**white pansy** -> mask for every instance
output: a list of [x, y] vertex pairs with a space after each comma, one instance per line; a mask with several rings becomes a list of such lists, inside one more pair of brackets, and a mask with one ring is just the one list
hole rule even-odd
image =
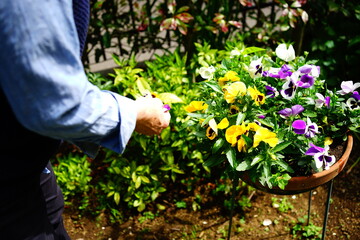
[[336, 92], [342, 95], [345, 95], [351, 93], [353, 93], [356, 89], [360, 87], [360, 83], [355, 83], [354, 85], [353, 81], [343, 81], [341, 84], [341, 88], [343, 89]]
[[234, 58], [233, 57], [241, 55], [241, 52], [237, 49], [235, 49], [231, 51], [230, 54], [230, 58]]
[[200, 74], [202, 78], [207, 79], [211, 78], [212, 77], [214, 72], [215, 72], [215, 68], [212, 66], [208, 67], [201, 67], [199, 70], [199, 74]]
[[292, 45], [288, 45], [290, 46], [288, 48], [286, 44], [281, 44], [276, 48], [275, 52], [277, 56], [278, 57], [283, 60], [287, 62], [291, 61], [295, 59], [295, 51]]
[[250, 73], [251, 78], [254, 78], [256, 74], [261, 74], [261, 71], [258, 70], [262, 67], [262, 58], [259, 59], [255, 60], [253, 60], [250, 64], [248, 69], [249, 75]]

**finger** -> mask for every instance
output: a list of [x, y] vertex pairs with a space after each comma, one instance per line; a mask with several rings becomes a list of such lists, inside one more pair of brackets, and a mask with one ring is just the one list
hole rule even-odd
[[164, 114], [164, 118], [167, 124], [167, 127], [169, 125], [171, 118], [171, 114], [169, 112], [165, 112]]

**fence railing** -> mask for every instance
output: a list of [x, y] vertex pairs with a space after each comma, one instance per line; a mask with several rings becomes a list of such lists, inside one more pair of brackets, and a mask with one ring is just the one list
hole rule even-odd
[[247, 35], [246, 39], [253, 44], [257, 42], [265, 43], [269, 45], [274, 44], [283, 38], [278, 36], [283, 34], [294, 25], [296, 19], [282, 13], [291, 11], [299, 15], [300, 6], [290, 7], [272, 0], [189, 0], [176, 1], [172, 0], [109, 0], [103, 1], [91, 0], [91, 22], [88, 35], [87, 44], [83, 58], [84, 65], [98, 64], [102, 62], [111, 61], [111, 55], [115, 54], [124, 58], [128, 58], [133, 54], [147, 58], [151, 58], [152, 54], [164, 52], [169, 49], [180, 48], [182, 52], [191, 57], [195, 50], [194, 43], [197, 42], [201, 43], [208, 42], [211, 46], [215, 46], [220, 49], [225, 45], [225, 41], [236, 34]]

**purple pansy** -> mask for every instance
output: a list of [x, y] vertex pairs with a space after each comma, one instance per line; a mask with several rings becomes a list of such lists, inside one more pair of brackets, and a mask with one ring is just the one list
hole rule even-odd
[[314, 77], [319, 77], [320, 73], [320, 68], [319, 66], [311, 65], [305, 65], [301, 67], [297, 70], [302, 74], [306, 74], [310, 75]]
[[316, 168], [319, 169], [323, 167], [324, 167], [325, 170], [335, 163], [335, 159], [336, 160], [334, 156], [328, 154], [329, 146], [325, 146], [325, 148], [321, 148], [311, 143], [310, 144], [311, 147], [307, 150], [305, 154], [308, 155], [313, 156], [314, 158]]
[[315, 82], [315, 78], [319, 77], [320, 72], [320, 68], [319, 66], [311, 65], [305, 65], [301, 67], [292, 75], [293, 80], [296, 84], [297, 87], [305, 88], [309, 88], [313, 86]]
[[360, 107], [360, 96], [358, 92], [356, 90], [352, 95], [346, 102], [346, 104], [350, 109], [351, 110], [359, 109]]
[[168, 104], [164, 104], [166, 105], [163, 105], [163, 108], [165, 112], [168, 112], [171, 108]]
[[304, 107], [300, 105], [295, 105], [290, 108], [286, 108], [279, 111], [278, 112], [280, 115], [285, 117], [294, 116], [304, 111]]
[[289, 78], [287, 82], [283, 85], [283, 89], [280, 92], [282, 96], [286, 99], [292, 99], [295, 95], [296, 89], [297, 87], [293, 79], [291, 78]]
[[330, 108], [330, 98], [329, 96], [325, 97], [321, 94], [320, 93], [316, 93], [316, 96], [319, 98], [315, 100], [315, 106], [316, 108], [320, 108], [324, 105], [328, 108]]
[[278, 96], [278, 91], [274, 88], [268, 85], [266, 85], [265, 88], [266, 90], [265, 95], [271, 97], [269, 98], [273, 98], [277, 96]]
[[311, 76], [307, 74], [305, 74], [301, 76], [299, 81], [296, 82], [296, 84], [298, 87], [305, 88], [309, 88], [314, 85], [315, 80], [314, 77]]
[[292, 124], [293, 129], [296, 134], [303, 134], [306, 136], [304, 137], [310, 138], [314, 137], [317, 132], [318, 134], [318, 127], [316, 123], [312, 123], [310, 119], [308, 117], [306, 122], [302, 120], [295, 120]]
[[271, 77], [276, 78], [282, 79], [286, 79], [286, 78], [291, 76], [293, 72], [291, 71], [291, 67], [287, 66], [289, 65], [284, 64], [277, 73], [273, 73], [268, 71], [264, 71], [263, 74], [263, 76]]

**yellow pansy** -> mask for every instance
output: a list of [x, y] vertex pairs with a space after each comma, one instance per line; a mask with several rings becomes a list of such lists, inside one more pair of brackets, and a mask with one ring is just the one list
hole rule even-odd
[[254, 123], [249, 123], [248, 125], [249, 129], [253, 131], [257, 131], [261, 126], [256, 123], [252, 122]]
[[246, 145], [245, 141], [241, 136], [242, 134], [246, 134], [248, 131], [248, 127], [243, 124], [241, 125], [234, 125], [228, 128], [225, 133], [225, 137], [228, 143], [229, 142], [233, 147], [237, 144], [238, 149], [239, 153], [241, 151], [246, 151]]
[[238, 81], [241, 79], [238, 77], [236, 72], [234, 71], [229, 71], [223, 76], [225, 77], [221, 77], [218, 79], [220, 86], [223, 86], [225, 82], [230, 81], [234, 81], [232, 82]]
[[325, 146], [331, 145], [333, 143], [333, 139], [330, 137], [326, 137], [324, 143]]
[[242, 136], [238, 141], [237, 144], [237, 148], [239, 152], [246, 152], [246, 142]]
[[213, 140], [217, 135], [215, 131], [209, 126], [206, 130], [206, 136], [211, 140]]
[[235, 102], [236, 97], [239, 96], [244, 96], [246, 93], [246, 85], [242, 82], [234, 82], [228, 86], [224, 87], [224, 96], [225, 100], [229, 103], [231, 103]]
[[233, 115], [239, 113], [240, 110], [239, 107], [235, 106], [236, 105], [231, 105], [230, 108], [230, 114]]
[[189, 105], [185, 107], [185, 110], [190, 113], [196, 111], [203, 110], [207, 109], [208, 105], [204, 102], [202, 101], [192, 101]]
[[224, 129], [228, 127], [229, 126], [229, 122], [227, 118], [225, 118], [220, 121], [220, 122], [217, 126], [218, 129]]
[[265, 95], [259, 91], [258, 91], [256, 87], [252, 88], [253, 87], [249, 87], [248, 90], [249, 93], [251, 97], [255, 102], [256, 105], [264, 104], [265, 102]]
[[271, 147], [275, 147], [278, 143], [278, 138], [277, 138], [275, 133], [271, 132], [268, 128], [259, 127], [254, 136], [254, 138], [253, 147], [257, 147], [260, 143], [262, 141], [269, 144]]

